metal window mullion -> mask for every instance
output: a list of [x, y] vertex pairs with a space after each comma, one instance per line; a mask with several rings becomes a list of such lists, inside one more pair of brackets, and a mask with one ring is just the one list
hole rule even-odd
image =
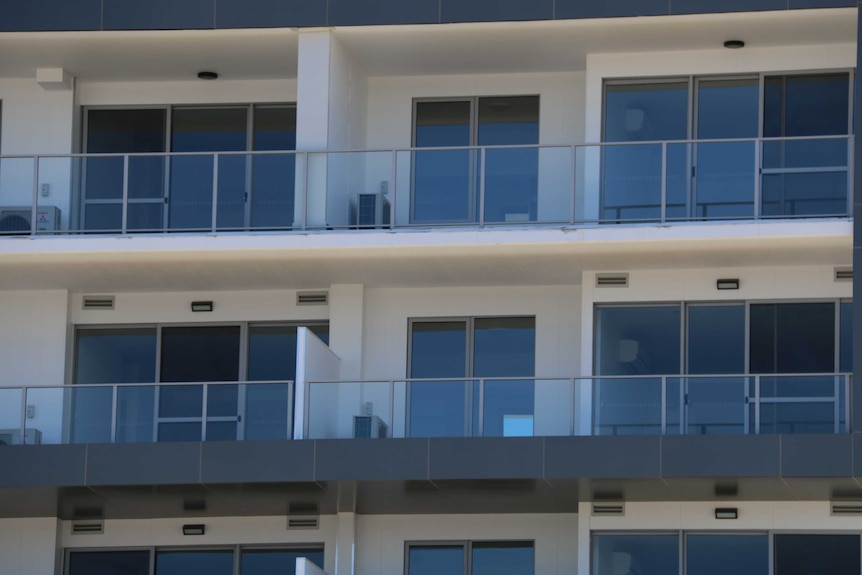
[[762, 180], [764, 173], [762, 166], [762, 153], [763, 139], [756, 139], [754, 149], [754, 164], [755, 172], [753, 196], [753, 214], [755, 220], [759, 219], [761, 215]]
[[118, 416], [118, 386], [113, 384], [112, 389], [112, 404], [111, 425], [111, 429], [110, 433], [111, 437], [110, 442], [112, 443], [116, 443], [117, 430]]
[[205, 383], [200, 385], [204, 386], [202, 392], [201, 429], [201, 433], [202, 441], [206, 441], [207, 437], [206, 433], [207, 429], [208, 405], [208, 398], [209, 384]]
[[213, 154], [212, 195], [212, 213], [211, 230], [214, 234], [217, 230], [218, 201], [219, 169], [219, 153]]

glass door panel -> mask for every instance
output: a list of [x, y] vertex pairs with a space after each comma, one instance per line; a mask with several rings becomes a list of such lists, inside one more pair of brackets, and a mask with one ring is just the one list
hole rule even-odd
[[[166, 138], [165, 129], [167, 112], [163, 109], [128, 109], [124, 110], [95, 109], [87, 111], [86, 154], [130, 154], [128, 169], [128, 216], [127, 228], [131, 230], [162, 229], [164, 225], [165, 156], [133, 155], [165, 152]], [[84, 230], [121, 232], [124, 171], [124, 158], [120, 156], [92, 157], [83, 159], [82, 222]]]
[[[749, 218], [754, 216], [755, 142], [714, 142], [697, 144], [694, 165], [695, 188], [693, 214], [696, 218], [710, 219], [717, 218]], [[754, 138], [758, 137], [759, 107], [759, 81], [755, 78], [737, 79], [698, 80], [696, 95], [697, 122], [696, 139], [705, 140]]]
[[[688, 135], [688, 83], [680, 81], [648, 84], [606, 85], [605, 97], [604, 142], [651, 142], [665, 140], [685, 140]], [[631, 220], [659, 220], [662, 212], [662, 146], [658, 144], [627, 145], [603, 147], [601, 198], [601, 219], [608, 222]], [[684, 145], [671, 149], [668, 145], [668, 178], [678, 176], [680, 155], [687, 152]], [[679, 205], [681, 198], [668, 196], [668, 204]], [[680, 189], [676, 185], [674, 195], [678, 197]]]
[[[494, 223], [535, 221], [537, 216], [538, 192], [538, 167], [539, 149], [531, 147], [521, 148], [491, 149], [486, 151], [484, 169], [485, 189], [484, 221]], [[478, 122], [477, 145], [482, 146], [531, 146], [539, 143], [539, 96], [524, 96], [520, 97], [491, 97], [478, 99]]]
[[[413, 177], [413, 195], [411, 205], [411, 223], [462, 223], [476, 221], [475, 169], [476, 163], [475, 151], [467, 149], [451, 150], [417, 150], [414, 154]], [[416, 108], [414, 144], [415, 148], [466, 147], [471, 145], [472, 105], [471, 100], [438, 102], [417, 102]]]
[[[252, 171], [250, 212], [250, 224], [253, 229], [283, 229], [292, 227], [294, 219], [296, 159], [296, 154], [267, 154], [252, 156]], [[255, 106], [252, 147], [256, 151], [285, 150], [295, 150], [296, 142], [296, 106]]]
[[473, 376], [482, 379], [483, 390], [477, 383], [473, 387], [473, 434], [488, 436], [533, 436], [534, 420], [535, 384], [533, 379], [515, 380], [494, 380], [493, 377], [521, 377], [532, 378], [535, 370], [535, 318], [478, 318], [474, 320], [473, 347]]
[[[409, 387], [409, 437], [461, 437], [467, 433], [467, 382], [462, 379], [434, 381], [412, 381]], [[464, 378], [467, 359], [467, 323], [463, 321], [442, 321], [438, 322], [413, 322], [411, 338], [410, 378]]]
[[408, 550], [408, 556], [407, 575], [463, 575], [465, 571], [465, 550], [463, 545], [436, 545], [434, 546], [411, 546]]
[[210, 575], [232, 575], [234, 570], [234, 551], [229, 549], [219, 550], [193, 551], [179, 550], [175, 551], [171, 550], [157, 551], [155, 559], [155, 575], [187, 575], [193, 573], [198, 573]]
[[[172, 114], [172, 152], [202, 152], [243, 151], [247, 149], [247, 108], [175, 108]], [[171, 183], [170, 204], [170, 228], [174, 230], [210, 229], [212, 225], [213, 191], [213, 153], [200, 155], [176, 156], [172, 158], [170, 174]], [[241, 155], [219, 157], [218, 184], [217, 226], [227, 228], [240, 228], [245, 226], [246, 168], [246, 157]]]
[[774, 539], [774, 575], [808, 575], [812, 573], [828, 573], [832, 575], [854, 575], [860, 573], [860, 538], [858, 534], [775, 534]]
[[[158, 437], [163, 441], [237, 440], [244, 398], [239, 385], [200, 385], [205, 382], [238, 381], [239, 375], [240, 328], [236, 326], [220, 327], [178, 327], [162, 329], [161, 367], [161, 382], [190, 382], [198, 385], [162, 386], [159, 391]], [[205, 423], [203, 410], [205, 393], [207, 411]]]
[[724, 575], [729, 572], [738, 575], [769, 575], [769, 537], [765, 534], [738, 535], [724, 534], [691, 534], [686, 536], [685, 571], [686, 575]]

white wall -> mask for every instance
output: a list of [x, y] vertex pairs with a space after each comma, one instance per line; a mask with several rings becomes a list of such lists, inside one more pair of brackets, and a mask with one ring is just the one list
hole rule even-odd
[[484, 541], [505, 540], [534, 540], [535, 564], [535, 573], [546, 575], [572, 574], [577, 561], [577, 514], [473, 514], [467, 515], [357, 515], [355, 572], [364, 575], [403, 575], [405, 567], [405, 542], [420, 542], [472, 540]]
[[0, 519], [0, 571], [4, 575], [51, 575], [60, 572], [56, 569], [60, 564], [60, 550], [58, 546], [59, 522], [56, 518], [23, 518], [19, 519]]
[[274, 79], [270, 80], [228, 80], [204, 81], [200, 80], [180, 81], [108, 82], [79, 81], [78, 86], [78, 101], [81, 106], [134, 106], [180, 104], [237, 104], [260, 103], [291, 103], [296, 101], [297, 83], [295, 79]]

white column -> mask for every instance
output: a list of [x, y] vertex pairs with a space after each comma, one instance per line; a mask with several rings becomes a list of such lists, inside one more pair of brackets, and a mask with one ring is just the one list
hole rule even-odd
[[3, 575], [54, 575], [59, 573], [62, 549], [58, 543], [61, 522], [56, 518], [47, 518], [0, 519], [0, 563]]
[[336, 548], [335, 571], [330, 575], [353, 575], [354, 569], [355, 548], [356, 534], [356, 516], [355, 512], [338, 512], [337, 517]]
[[341, 380], [358, 380], [362, 378], [363, 329], [365, 305], [364, 292], [364, 286], [360, 284], [335, 284], [330, 287], [329, 294], [330, 322], [330, 347], [341, 360]]
[[578, 531], [577, 535], [578, 539], [577, 549], [578, 554], [577, 563], [577, 575], [590, 575], [590, 555], [591, 551], [590, 544], [590, 524], [591, 502], [579, 502], [578, 519]]
[[[297, 150], [304, 151], [342, 150], [362, 148], [365, 144], [365, 124], [367, 93], [367, 76], [330, 29], [312, 29], [299, 34], [297, 90]], [[358, 191], [364, 187], [364, 169], [367, 158], [359, 154], [312, 154], [308, 156], [306, 219], [309, 227], [341, 227], [350, 224], [351, 203]]]

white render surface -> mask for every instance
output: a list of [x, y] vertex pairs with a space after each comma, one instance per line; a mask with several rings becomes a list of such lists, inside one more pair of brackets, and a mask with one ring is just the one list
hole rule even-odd
[[61, 552], [59, 542], [60, 520], [48, 517], [43, 518], [0, 519], [0, 571], [5, 575], [54, 575], [60, 562]]

